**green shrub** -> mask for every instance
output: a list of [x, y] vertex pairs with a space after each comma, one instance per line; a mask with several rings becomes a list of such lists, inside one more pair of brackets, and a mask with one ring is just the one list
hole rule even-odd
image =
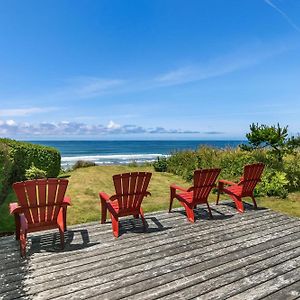
[[259, 162], [263, 162], [266, 166], [265, 170], [262, 177], [262, 183], [255, 192], [262, 195], [286, 197], [288, 192], [299, 190], [300, 186], [300, 152], [286, 155], [282, 161], [275, 160], [273, 154], [270, 154], [270, 150], [266, 149], [257, 149], [250, 151], [244, 151], [238, 148], [234, 149], [229, 148], [225, 149], [219, 149], [203, 146], [195, 151], [182, 151], [173, 153], [164, 163], [166, 163], [168, 172], [181, 176], [188, 181], [192, 180], [194, 170], [201, 168], [221, 168], [220, 179], [225, 179], [237, 182], [243, 174], [243, 170], [245, 165]]
[[47, 176], [47, 172], [34, 166], [33, 162], [31, 166], [31, 167], [25, 171], [25, 175], [26, 179], [39, 179], [46, 178]]
[[176, 175], [182, 176], [185, 180], [190, 181], [193, 177], [194, 170], [198, 168], [198, 161], [196, 153], [193, 151], [187, 150], [189, 151], [182, 151], [173, 153], [167, 160], [167, 171]]
[[165, 157], [157, 157], [157, 162], [156, 160], [153, 164], [153, 168], [154, 166], [155, 171], [160, 172], [166, 172], [167, 170], [167, 166], [168, 166], [167, 162], [167, 158]]
[[291, 191], [296, 191], [300, 189], [300, 153], [298, 152], [294, 155], [288, 155], [284, 160], [283, 169], [286, 174], [286, 175], [288, 182], [288, 190]]
[[7, 145], [0, 143], [0, 204], [3, 202], [7, 194], [10, 183], [10, 178], [12, 171], [12, 164], [9, 158], [9, 150]]
[[129, 164], [128, 162], [128, 167], [130, 167], [135, 168], [139, 166], [138, 162], [136, 160], [132, 160]]
[[73, 169], [74, 170], [80, 168], [90, 167], [92, 166], [96, 166], [96, 163], [91, 161], [79, 160], [74, 164]]
[[257, 188], [258, 193], [263, 195], [272, 196], [278, 196], [282, 198], [286, 198], [288, 195], [288, 190], [287, 188], [289, 183], [287, 178], [286, 173], [279, 171], [272, 171], [269, 170], [265, 171], [260, 184]]
[[30, 168], [32, 163], [38, 168], [47, 171], [47, 177], [57, 177], [60, 171], [61, 156], [58, 150], [54, 148], [25, 142], [21, 142], [13, 140], [7, 139], [0, 139], [0, 143], [3, 143], [8, 146], [9, 150], [9, 159], [13, 162], [12, 175], [13, 181], [19, 181], [25, 179], [25, 171]]
[[57, 177], [60, 171], [61, 157], [59, 151], [54, 148], [24, 142], [20, 142], [9, 139], [0, 139], [0, 165], [1, 163], [0, 172], [0, 203], [4, 201], [9, 187], [13, 182], [25, 180], [26, 179], [25, 172], [30, 168], [33, 163], [36, 168], [46, 171], [46, 177]]

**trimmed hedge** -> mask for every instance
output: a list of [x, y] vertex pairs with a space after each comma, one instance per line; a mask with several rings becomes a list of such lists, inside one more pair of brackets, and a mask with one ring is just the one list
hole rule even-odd
[[0, 142], [0, 204], [3, 202], [8, 192], [9, 187], [10, 183], [10, 179], [12, 171], [12, 163], [10, 159], [9, 158], [9, 147], [5, 144]]
[[0, 139], [0, 162], [1, 166], [0, 171], [0, 203], [4, 200], [8, 188], [13, 182], [25, 180], [25, 176], [26, 170], [30, 168], [33, 163], [36, 168], [46, 171], [47, 177], [57, 177], [60, 171], [61, 158], [60, 153], [57, 149], [40, 145], [38, 145], [26, 142], [21, 142], [9, 139]]

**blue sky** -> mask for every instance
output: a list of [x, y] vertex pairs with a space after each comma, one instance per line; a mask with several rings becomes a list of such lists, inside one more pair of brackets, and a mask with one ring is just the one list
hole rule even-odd
[[0, 0], [0, 135], [20, 139], [243, 139], [251, 122], [288, 125], [292, 134], [300, 133], [300, 1], [296, 0], [181, 0], [124, 0], [74, 1], [57, 0], [29, 1]]

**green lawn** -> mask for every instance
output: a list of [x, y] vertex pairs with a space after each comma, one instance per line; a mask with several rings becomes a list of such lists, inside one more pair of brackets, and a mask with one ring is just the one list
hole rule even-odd
[[[114, 189], [112, 181], [112, 175], [125, 172], [138, 171], [149, 171], [153, 173], [149, 186], [149, 190], [153, 195], [144, 199], [143, 208], [145, 212], [164, 210], [168, 210], [169, 200], [169, 185], [174, 182], [187, 188], [190, 184], [177, 176], [167, 173], [162, 173], [154, 172], [152, 167], [106, 166], [99, 166], [95, 167], [83, 168], [72, 171], [69, 180], [69, 186], [66, 194], [72, 198], [72, 205], [69, 209], [68, 214], [68, 224], [74, 224], [100, 220], [100, 209], [98, 193], [104, 191], [109, 194], [113, 193]], [[258, 198], [258, 205], [262, 207], [267, 207], [277, 211], [291, 215], [300, 217], [300, 192], [289, 195], [288, 199], [281, 199], [270, 197]], [[0, 208], [0, 232], [14, 231], [14, 219], [9, 215], [8, 208], [8, 204], [16, 200], [13, 192], [11, 192], [6, 200]], [[210, 201], [215, 201], [216, 195], [211, 193]], [[174, 200], [174, 207], [178, 206], [178, 202]], [[223, 195], [224, 200], [229, 198]]]
[[112, 175], [125, 172], [140, 171], [148, 171], [153, 173], [149, 186], [149, 190], [153, 196], [149, 197], [146, 197], [143, 202], [143, 208], [145, 212], [167, 209], [169, 201], [169, 187], [171, 183], [177, 183], [187, 187], [189, 186], [184, 180], [177, 176], [167, 173], [159, 173], [153, 171], [152, 167], [139, 167], [117, 166], [99, 166], [93, 167], [78, 169], [72, 173], [67, 194], [71, 197], [73, 206], [69, 211], [68, 222], [71, 224], [100, 220], [99, 192], [103, 191], [109, 194], [114, 194], [114, 188], [112, 180]]

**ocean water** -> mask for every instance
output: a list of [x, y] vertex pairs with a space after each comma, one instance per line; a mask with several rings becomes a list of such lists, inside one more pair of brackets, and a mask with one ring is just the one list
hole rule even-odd
[[55, 147], [61, 152], [62, 159], [61, 163], [63, 168], [71, 167], [77, 160], [85, 160], [92, 161], [99, 165], [127, 164], [134, 161], [138, 163], [151, 162], [162, 156], [167, 156], [176, 151], [189, 149], [194, 150], [203, 145], [213, 146], [219, 148], [232, 147], [236, 147], [244, 141], [185, 141], [181, 140], [179, 141], [30, 141], [33, 143]]

